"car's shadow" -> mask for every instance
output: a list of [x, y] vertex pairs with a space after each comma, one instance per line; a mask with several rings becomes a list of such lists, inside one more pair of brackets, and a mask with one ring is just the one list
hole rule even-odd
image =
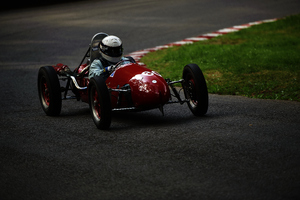
[[[187, 107], [183, 105], [167, 105], [165, 109], [164, 116], [159, 109], [155, 109], [144, 111], [116, 111], [112, 112], [112, 121], [111, 125], [110, 130], [126, 129], [143, 128], [165, 127], [172, 126], [179, 126], [182, 124], [192, 123], [200, 120], [205, 121], [212, 116], [206, 115], [201, 117], [197, 117], [193, 115]], [[58, 117], [64, 118], [70, 120], [77, 120], [86, 121], [89, 125], [92, 119], [88, 106], [84, 107], [81, 106], [77, 108], [64, 108], [60, 116]]]

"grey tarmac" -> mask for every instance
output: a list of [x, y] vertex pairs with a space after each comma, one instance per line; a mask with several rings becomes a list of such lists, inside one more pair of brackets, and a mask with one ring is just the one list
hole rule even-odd
[[144, 112], [113, 112], [111, 129], [107, 131], [97, 130], [93, 122], [87, 104], [75, 101], [63, 101], [62, 114], [58, 117], [49, 117], [44, 114], [39, 103], [37, 91], [37, 74], [39, 67], [61, 62], [73, 69], [78, 65], [93, 35], [101, 31], [119, 36], [124, 42], [125, 54], [143, 49], [165, 44], [232, 26], [265, 19], [279, 18], [300, 12], [300, 4], [299, 0], [259, 1], [235, 0], [231, 1], [213, 0], [173, 0], [157, 1], [120, 0], [110, 1], [84, 1], [33, 8], [5, 11], [0, 13], [0, 80], [1, 84], [0, 103], [0, 199], [300, 199], [300, 102], [254, 99], [238, 96], [209, 95], [210, 103], [206, 117], [194, 117], [186, 105], [165, 105], [165, 117], [158, 109]]

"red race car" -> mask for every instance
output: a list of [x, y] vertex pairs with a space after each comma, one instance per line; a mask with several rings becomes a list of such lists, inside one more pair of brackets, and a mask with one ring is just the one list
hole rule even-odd
[[[183, 69], [182, 79], [177, 81], [172, 81], [168, 79], [164, 79], [160, 74], [136, 63], [132, 57], [128, 57], [115, 65], [114, 70], [105, 81], [101, 76], [96, 76], [90, 79], [88, 77], [90, 63], [95, 59], [99, 57], [99, 42], [108, 35], [104, 33], [98, 33], [92, 38], [91, 43], [79, 66], [73, 72], [67, 66], [60, 63], [55, 66], [44, 66], [39, 69], [38, 76], [38, 92], [41, 105], [45, 113], [50, 116], [56, 116], [60, 114], [62, 105], [62, 100], [75, 99], [88, 103], [93, 120], [98, 129], [108, 129], [111, 124], [111, 115], [112, 111], [140, 111], [158, 108], [163, 114], [163, 106], [166, 104], [178, 103], [182, 104], [186, 103], [194, 115], [199, 116], [206, 114], [208, 107], [208, 93], [205, 79], [199, 67], [195, 64], [188, 64]], [[68, 96], [68, 91], [72, 91], [73, 96]], [[180, 94], [183, 90], [185, 98], [182, 98]], [[174, 87], [177, 82], [182, 87]], [[82, 63], [87, 60], [85, 64]]]

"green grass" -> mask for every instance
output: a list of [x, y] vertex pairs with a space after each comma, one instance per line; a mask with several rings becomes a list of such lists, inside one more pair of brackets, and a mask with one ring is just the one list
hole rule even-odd
[[250, 28], [218, 37], [213, 39], [179, 47], [175, 47], [150, 53], [141, 59], [149, 68], [159, 72], [164, 77], [175, 80], [181, 78], [183, 67], [187, 64], [196, 62], [202, 70], [206, 79], [209, 93], [236, 95], [241, 95], [255, 98], [276, 99], [300, 101], [300, 15], [285, 17], [275, 22], [256, 25]]

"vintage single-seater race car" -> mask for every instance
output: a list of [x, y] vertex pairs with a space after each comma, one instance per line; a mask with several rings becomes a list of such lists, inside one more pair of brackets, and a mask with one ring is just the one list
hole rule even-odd
[[[73, 71], [67, 66], [60, 63], [54, 66], [44, 66], [39, 69], [38, 76], [38, 92], [41, 105], [45, 113], [50, 116], [56, 116], [60, 114], [62, 105], [62, 100], [75, 99], [88, 103], [93, 120], [98, 129], [108, 129], [111, 124], [111, 113], [114, 111], [140, 111], [158, 108], [163, 113], [163, 106], [167, 104], [179, 103], [182, 104], [187, 103], [189, 108], [195, 116], [200, 116], [206, 114], [208, 107], [208, 93], [205, 79], [199, 67], [195, 64], [189, 64], [184, 67], [181, 80], [173, 81], [164, 78], [158, 73], [136, 63], [132, 57], [128, 57], [115, 65], [112, 72], [106, 80], [100, 76], [96, 76], [90, 79], [88, 77], [90, 63], [100, 56], [99, 51], [99, 44], [103, 38], [108, 35], [105, 33], [97, 33], [92, 39], [87, 51], [78, 67]], [[184, 98], [179, 94], [182, 90], [184, 93]], [[69, 91], [72, 91], [72, 96], [69, 95]], [[182, 87], [175, 86], [176, 83]]]

